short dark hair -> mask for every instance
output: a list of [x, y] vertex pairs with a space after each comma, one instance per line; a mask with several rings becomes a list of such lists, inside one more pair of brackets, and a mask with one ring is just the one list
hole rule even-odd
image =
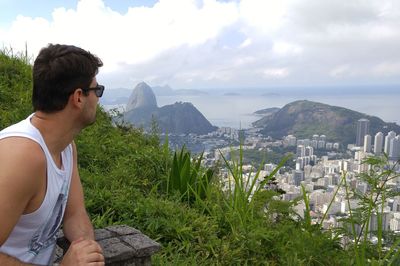
[[34, 62], [33, 69], [33, 85], [32, 104], [35, 111], [41, 111], [49, 113], [59, 111], [65, 108], [69, 97], [77, 88], [85, 88], [89, 87], [92, 80], [98, 72], [98, 68], [103, 65], [102, 61], [96, 56], [78, 47], [70, 45], [50, 44], [46, 47], [42, 48]]

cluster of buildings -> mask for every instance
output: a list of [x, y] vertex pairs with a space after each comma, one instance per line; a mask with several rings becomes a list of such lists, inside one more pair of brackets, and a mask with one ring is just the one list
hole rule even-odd
[[334, 150], [338, 151], [340, 147], [340, 143], [336, 142], [335, 143], [326, 141], [326, 135], [320, 135], [314, 134], [311, 139], [297, 139], [294, 135], [289, 135], [283, 138], [283, 145], [288, 147], [292, 146], [296, 146], [296, 170], [304, 170], [304, 167], [308, 165], [314, 165], [317, 161], [318, 157], [314, 154], [314, 150], [324, 150], [329, 151]]
[[383, 151], [389, 158], [391, 160], [395, 161], [400, 159], [400, 135], [396, 135], [396, 132], [392, 131], [388, 132], [386, 136], [381, 132], [376, 133], [373, 139], [373, 144], [372, 141], [372, 137], [369, 132], [370, 122], [368, 119], [361, 119], [357, 121], [356, 147], [363, 147], [363, 151], [366, 153], [372, 153], [376, 155], [381, 155]]
[[[362, 195], [367, 194], [370, 190], [369, 184], [363, 180], [359, 178], [359, 174], [368, 172], [371, 166], [364, 163], [364, 159], [372, 155], [381, 155], [385, 153], [398, 176], [388, 181], [386, 185], [394, 191], [400, 191], [400, 168], [396, 161], [400, 159], [400, 135], [396, 135], [396, 132], [390, 131], [385, 135], [381, 132], [376, 133], [373, 139], [370, 134], [369, 129], [370, 120], [364, 119], [357, 120], [356, 142], [355, 145], [348, 145], [348, 151], [354, 155], [348, 159], [341, 159], [329, 160], [327, 155], [320, 158], [310, 157], [312, 160], [307, 159], [312, 153], [312, 147], [308, 146], [304, 147], [304, 143], [297, 141], [296, 158], [296, 168], [289, 172], [282, 173], [277, 176], [279, 183], [279, 187], [287, 192], [283, 196], [283, 200], [292, 200], [302, 196], [301, 184], [309, 194], [311, 215], [317, 222], [326, 212], [327, 216], [322, 225], [327, 229], [341, 226], [340, 219], [349, 215], [349, 208], [354, 209], [359, 206], [359, 200], [355, 198], [348, 199], [348, 195], [349, 191], [356, 191]], [[396, 232], [400, 232], [400, 197], [386, 199], [382, 204], [382, 229], [386, 231], [390, 230]], [[376, 231], [378, 228], [378, 218], [376, 213], [372, 213], [369, 223], [369, 231]], [[304, 215], [305, 208], [304, 201], [295, 207], [301, 217]], [[351, 190], [347, 190], [343, 185], [343, 178], [346, 178], [346, 183]], [[361, 229], [360, 226], [356, 225], [355, 228], [358, 233]], [[289, 140], [293, 140], [293, 136], [288, 136]]]
[[294, 136], [293, 135], [289, 135], [283, 138], [283, 145], [286, 146], [297, 146], [301, 145], [305, 147], [312, 147], [313, 149], [328, 150], [337, 150], [340, 148], [340, 144], [338, 142], [332, 143], [334, 142], [327, 142], [326, 137], [325, 135], [320, 135], [314, 134], [311, 139], [298, 139]]
[[[317, 221], [326, 213], [326, 217], [322, 226], [327, 229], [341, 226], [341, 218], [349, 216], [349, 210], [357, 208], [360, 202], [354, 197], [348, 198], [348, 191], [355, 191], [363, 195], [370, 191], [369, 184], [360, 178], [359, 174], [370, 171], [370, 166], [364, 163], [364, 159], [372, 155], [387, 155], [391, 164], [395, 165], [396, 161], [400, 159], [400, 135], [393, 131], [385, 133], [379, 132], [373, 135], [370, 131], [370, 121], [366, 119], [357, 120], [356, 129], [355, 144], [347, 145], [347, 149], [340, 142], [330, 142], [325, 135], [314, 135], [310, 138], [300, 139], [292, 135], [288, 135], [281, 140], [274, 140], [260, 135], [254, 130], [239, 130], [226, 127], [203, 136], [187, 136], [186, 143], [198, 143], [200, 152], [204, 150], [208, 165], [213, 165], [216, 160], [229, 159], [232, 151], [239, 148], [231, 145], [245, 139], [242, 150], [267, 150], [272, 147], [281, 147], [287, 150], [291, 149], [295, 155], [295, 168], [287, 167], [278, 172], [275, 176], [277, 188], [284, 190], [282, 200], [292, 200], [302, 197], [302, 185], [308, 193], [311, 213], [311, 217]], [[400, 196], [384, 200], [382, 207], [382, 229], [400, 233]], [[258, 165], [243, 165], [243, 178], [245, 182], [253, 183]], [[222, 179], [226, 186], [232, 188], [232, 177], [227, 169], [221, 169]], [[277, 165], [268, 162], [260, 171], [259, 176], [261, 177], [269, 175]], [[376, 213], [372, 213], [369, 225], [369, 231], [377, 231], [378, 223], [378, 218]], [[400, 177], [389, 180], [386, 185], [396, 191], [400, 191]], [[304, 216], [305, 206], [303, 201], [295, 207], [300, 216]], [[395, 171], [400, 174], [400, 168], [397, 164]], [[329, 156], [332, 152], [340, 155], [335, 157]], [[350, 190], [346, 190], [344, 183], [344, 178], [347, 185]], [[360, 227], [355, 225], [356, 231], [361, 231]], [[255, 183], [263, 181], [257, 179]]]
[[[369, 184], [360, 178], [359, 175], [369, 171], [371, 167], [363, 161], [369, 156], [387, 154], [390, 162], [399, 176], [388, 181], [386, 186], [395, 191], [400, 191], [400, 167], [396, 162], [400, 157], [400, 137], [393, 130], [385, 134], [378, 132], [373, 137], [370, 133], [370, 120], [360, 118], [357, 122], [357, 127], [355, 139], [355, 144], [348, 145], [346, 150], [347, 158], [339, 158], [333, 159], [328, 155], [330, 151], [345, 150], [341, 143], [328, 141], [325, 135], [314, 135], [309, 139], [298, 139], [292, 135], [286, 136], [282, 140], [268, 142], [258, 136], [246, 133], [246, 144], [243, 149], [265, 148], [260, 142], [268, 143], [265, 146], [278, 145], [285, 147], [292, 147], [295, 154], [296, 169], [286, 169], [278, 172], [275, 176], [278, 188], [287, 192], [281, 196], [283, 200], [294, 200], [302, 197], [302, 185], [309, 195], [310, 214], [314, 221], [320, 221], [323, 216], [327, 214], [322, 226], [327, 229], [341, 226], [341, 218], [348, 217], [350, 209], [354, 210], [360, 203], [356, 197], [349, 198], [349, 191], [354, 191], [364, 195], [370, 191]], [[400, 197], [386, 199], [382, 204], [382, 230], [387, 231], [400, 232]], [[245, 182], [252, 182], [256, 176], [254, 170], [258, 166], [243, 166]], [[372, 213], [369, 223], [369, 231], [376, 231], [378, 227], [378, 217], [377, 213]], [[213, 156], [216, 160], [221, 154], [229, 160], [229, 153], [235, 148], [229, 147], [220, 149]], [[274, 170], [277, 165], [269, 163], [260, 171], [259, 176], [266, 176]], [[298, 214], [304, 217], [305, 206], [304, 202], [300, 202], [296, 207]], [[227, 185], [231, 177], [228, 171], [222, 170], [223, 181]], [[362, 227], [355, 225], [355, 231], [360, 232]], [[321, 154], [326, 151], [326, 155], [316, 156], [316, 150]], [[349, 189], [346, 189], [344, 185], [344, 178]]]

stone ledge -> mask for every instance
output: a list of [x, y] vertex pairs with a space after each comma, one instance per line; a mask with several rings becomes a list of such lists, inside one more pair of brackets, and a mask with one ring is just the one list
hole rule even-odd
[[[103, 229], [95, 229], [95, 238], [103, 249], [106, 265], [111, 266], [128, 266], [151, 265], [151, 256], [161, 249], [161, 245], [140, 232], [139, 230], [125, 225], [119, 225], [115, 226], [111, 226]], [[70, 244], [68, 240], [62, 235], [57, 240], [57, 245], [55, 262], [61, 261], [63, 254], [67, 251]]]

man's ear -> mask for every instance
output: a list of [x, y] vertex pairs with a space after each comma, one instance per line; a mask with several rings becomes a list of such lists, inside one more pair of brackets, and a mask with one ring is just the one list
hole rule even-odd
[[69, 99], [73, 106], [76, 107], [80, 108], [82, 105], [84, 101], [85, 96], [83, 91], [81, 90], [83, 89], [78, 88], [70, 95], [70, 99]]

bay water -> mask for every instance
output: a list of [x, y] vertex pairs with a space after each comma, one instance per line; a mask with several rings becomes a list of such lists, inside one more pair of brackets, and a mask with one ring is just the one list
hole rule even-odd
[[254, 114], [254, 112], [262, 109], [276, 107], [280, 108], [289, 103], [298, 100], [308, 100], [323, 103], [330, 105], [343, 107], [372, 116], [376, 116], [387, 122], [394, 122], [400, 125], [400, 89], [398, 90], [385, 91], [373, 90], [355, 90], [351, 91], [341, 90], [337, 91], [333, 90], [327, 91], [310, 90], [304, 91], [299, 90], [295, 91], [284, 91], [279, 93], [269, 92], [264, 92], [261, 90], [237, 90], [229, 92], [216, 90], [208, 90], [205, 94], [190, 95], [157, 96], [157, 102], [159, 107], [177, 102], [190, 102], [214, 125], [220, 127], [245, 128], [251, 127], [251, 123], [261, 118], [260, 116]]

